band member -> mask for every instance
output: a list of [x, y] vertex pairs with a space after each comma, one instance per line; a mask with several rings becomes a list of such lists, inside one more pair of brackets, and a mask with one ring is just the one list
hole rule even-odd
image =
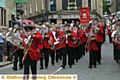
[[120, 25], [118, 21], [116, 24], [116, 26], [114, 26], [113, 30], [112, 28], [112, 34], [111, 34], [113, 45], [113, 55], [114, 59], [118, 64], [120, 61], [119, 62], [120, 59], [120, 45], [119, 40], [120, 42], [119, 34], [116, 33], [119, 31], [119, 27]]
[[[80, 53], [79, 52], [79, 48], [77, 47], [81, 44], [78, 43], [81, 41], [79, 41], [82, 36], [80, 31], [78, 31], [78, 25], [73, 25], [73, 31], [77, 37], [77, 39], [78, 40], [74, 41], [77, 46], [75, 47], [74, 48], [74, 54], [73, 59], [74, 57], [77, 63], [78, 61], [79, 58], [78, 57]], [[74, 63], [74, 58], [73, 60], [73, 65]]]
[[[11, 52], [12, 54], [13, 48], [13, 44], [9, 42], [11, 41], [8, 41], [12, 39], [10, 39], [12, 35], [11, 33], [13, 32], [13, 28], [9, 28], [8, 32], [6, 34], [7, 48], [7, 56], [10, 56]], [[12, 57], [10, 60], [10, 58], [7, 60], [12, 61]]]
[[98, 52], [97, 61], [100, 66], [101, 62], [101, 48], [103, 41], [103, 34], [104, 34], [102, 25], [100, 24], [99, 23], [97, 18], [95, 18], [93, 22], [93, 26], [92, 24], [93, 27], [97, 27], [98, 31], [97, 29], [96, 38], [98, 48]]
[[24, 66], [24, 73], [25, 75], [29, 75], [29, 64], [31, 67], [31, 71], [33, 75], [36, 75], [37, 73], [37, 62], [42, 56], [40, 54], [39, 49], [38, 45], [39, 47], [39, 43], [41, 39], [42, 38], [38, 32], [34, 33], [34, 27], [30, 26], [25, 26], [26, 34], [26, 38], [24, 40], [24, 47], [25, 45], [24, 52], [23, 60]]
[[92, 68], [93, 65], [95, 69], [97, 64], [96, 65], [97, 57], [98, 52], [97, 54], [98, 49], [96, 41], [96, 34], [95, 34], [93, 29], [91, 27], [90, 31], [90, 35], [88, 39], [87, 46], [86, 46], [89, 52], [89, 68]]
[[60, 33], [61, 32], [56, 30], [56, 26], [52, 26], [52, 29], [50, 33], [50, 45], [55, 47], [52, 49], [50, 47], [50, 51], [51, 61], [52, 65], [54, 65], [55, 58], [55, 54], [56, 50], [59, 46], [59, 42], [60, 38], [59, 37]]
[[[61, 61], [62, 52], [61, 54], [61, 41], [60, 43], [61, 40], [59, 41], [59, 45], [58, 43], [55, 47], [56, 47], [56, 61], [58, 64], [60, 58]], [[61, 37], [60, 35], [62, 31], [60, 31], [60, 27], [56, 27], [58, 35], [57, 38], [58, 36]]]
[[[23, 58], [23, 49], [24, 49], [24, 47], [22, 47], [23, 46], [22, 44], [23, 43], [23, 40], [25, 37], [24, 37], [24, 34], [20, 33], [20, 29], [18, 27], [15, 32], [14, 35], [16, 35], [16, 37], [19, 37], [21, 39], [21, 42], [17, 44], [17, 46], [15, 46], [15, 50], [17, 51], [14, 53], [14, 67], [12, 68], [13, 70], [17, 71], [17, 62], [18, 62], [18, 57], [19, 57], [19, 68], [20, 70], [23, 68], [22, 59]], [[19, 49], [17, 49], [19, 45], [20, 46], [21, 45], [21, 47]], [[17, 35], [19, 35], [17, 36]], [[17, 49], [17, 50], [16, 49]]]
[[103, 33], [103, 40], [105, 43], [106, 39], [106, 35], [105, 31], [107, 26], [106, 27], [106, 23], [104, 19], [102, 19], [102, 23], [104, 35]]
[[48, 42], [48, 41], [50, 38], [49, 32], [47, 30], [46, 32], [47, 28], [44, 24], [43, 26], [42, 24], [40, 32], [42, 36], [42, 38], [39, 45], [39, 50], [40, 48], [41, 53], [43, 56], [40, 60], [40, 69], [44, 69], [43, 63], [45, 59], [45, 69], [48, 69], [49, 57], [49, 52], [50, 46]]
[[118, 50], [117, 46], [117, 42], [115, 40], [115, 36], [112, 40], [113, 46], [113, 55], [114, 59], [118, 64], [117, 54]]
[[107, 28], [106, 26], [107, 32], [107, 34], [109, 38], [109, 42], [112, 43], [112, 39], [111, 36], [112, 32], [111, 31], [112, 27], [111, 26], [111, 22], [109, 20], [107, 23]]
[[66, 56], [68, 53], [68, 64], [71, 69], [72, 67], [73, 61], [74, 57], [73, 59], [74, 54], [74, 50], [73, 50], [75, 46], [76, 48], [76, 44], [73, 43], [73, 39], [76, 40], [77, 38], [77, 37], [74, 32], [70, 30], [70, 25], [66, 25], [65, 27], [66, 29], [67, 30], [60, 35], [65, 36], [63, 37], [62, 50], [62, 58], [63, 56], [62, 66], [61, 67], [65, 68], [66, 64]]

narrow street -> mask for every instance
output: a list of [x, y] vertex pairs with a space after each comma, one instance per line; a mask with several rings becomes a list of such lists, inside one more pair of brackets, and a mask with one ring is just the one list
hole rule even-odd
[[[97, 66], [97, 68], [95, 68], [89, 69], [88, 66], [88, 53], [86, 53], [86, 57], [85, 55], [78, 63], [74, 63], [76, 64], [72, 67], [74, 68], [69, 68], [67, 65], [65, 69], [60, 68], [61, 64], [61, 60], [58, 64], [57, 62], [53, 67], [49, 61], [49, 65], [48, 69], [46, 69], [40, 70], [39, 67], [39, 60], [37, 66], [38, 74], [77, 74], [78, 76], [78, 80], [119, 80], [120, 74], [120, 66], [114, 61], [113, 56], [112, 44], [109, 44], [108, 40], [103, 44], [102, 49], [102, 64]], [[13, 64], [9, 65], [8, 65], [0, 68], [0, 74], [23, 74], [23, 70], [14, 71], [12, 70]]]

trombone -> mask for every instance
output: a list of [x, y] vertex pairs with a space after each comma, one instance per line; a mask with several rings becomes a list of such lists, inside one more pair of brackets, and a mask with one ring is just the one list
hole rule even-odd
[[96, 39], [95, 37], [95, 33], [96, 34], [98, 29], [96, 27], [92, 27], [94, 28], [90, 29], [90, 35], [89, 33], [90, 39], [88, 39], [87, 43], [86, 41], [85, 49], [87, 49], [91, 42], [92, 41]]
[[87, 43], [86, 41], [85, 49], [87, 49], [91, 42], [91, 41], [95, 40], [95, 35], [93, 33], [90, 37], [90, 39], [88, 39]]
[[26, 47], [24, 49], [24, 55], [22, 60], [22, 64], [24, 62], [26, 55], [27, 55], [31, 45], [32, 45], [33, 41], [33, 40], [32, 36], [28, 41]]

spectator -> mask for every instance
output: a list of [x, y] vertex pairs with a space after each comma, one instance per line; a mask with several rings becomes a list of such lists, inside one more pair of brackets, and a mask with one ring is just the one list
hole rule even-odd
[[4, 37], [2, 33], [2, 30], [0, 28], [0, 62], [4, 61], [3, 60], [4, 47]]
[[15, 17], [13, 22], [13, 26], [18, 25], [18, 26], [21, 30], [21, 24], [20, 20], [19, 20]]

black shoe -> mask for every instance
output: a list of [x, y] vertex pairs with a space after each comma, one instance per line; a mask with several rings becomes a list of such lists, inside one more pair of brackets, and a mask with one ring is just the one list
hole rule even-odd
[[69, 68], [72, 68], [72, 66], [69, 66]]
[[12, 69], [15, 71], [17, 71], [17, 68], [13, 67]]
[[101, 62], [98, 62], [98, 65], [101, 65]]
[[65, 69], [65, 66], [64, 65], [60, 66], [64, 69]]
[[74, 65], [75, 65], [75, 63], [71, 64]]
[[51, 65], [54, 66], [54, 64]]
[[78, 62], [78, 60], [75, 61]]
[[57, 60], [56, 63], [59, 63]]
[[48, 69], [48, 67], [45, 67], [45, 69]]
[[97, 68], [95, 65], [94, 68]]
[[42, 67], [40, 68], [39, 69], [43, 70], [41, 69], [45, 69]]
[[87, 67], [91, 69], [92, 67], [93, 66], [89, 66]]
[[19, 68], [19, 70], [22, 70], [24, 68]]
[[120, 63], [118, 62], [120, 61], [116, 60], [117, 63]]

